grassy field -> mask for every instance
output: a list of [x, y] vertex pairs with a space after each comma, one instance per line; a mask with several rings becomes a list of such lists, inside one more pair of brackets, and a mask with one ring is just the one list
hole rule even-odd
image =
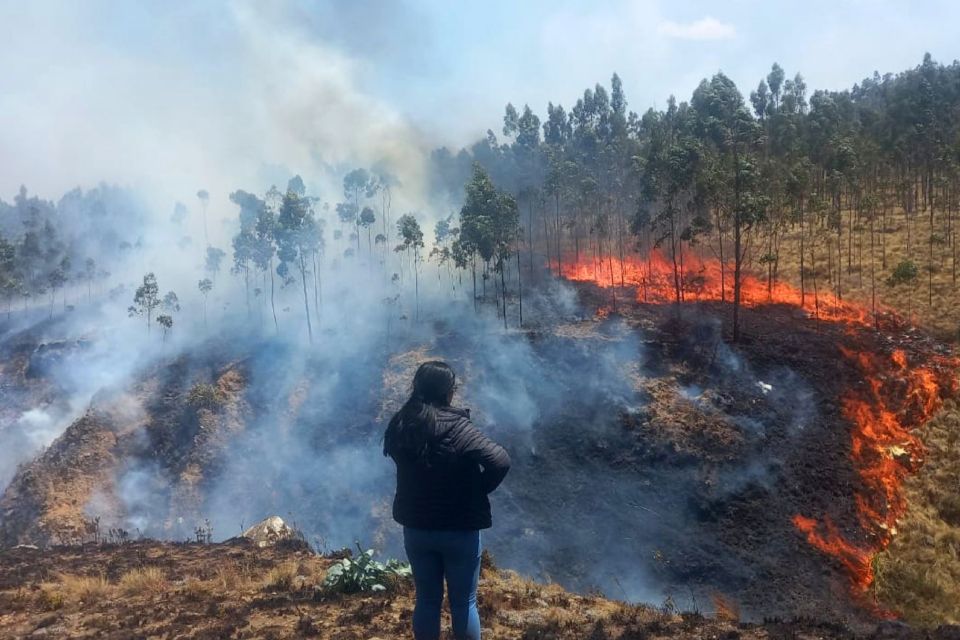
[[906, 480], [904, 491], [910, 506], [890, 546], [875, 559], [876, 578], [875, 593], [882, 604], [900, 613], [911, 623], [928, 625], [944, 623], [960, 624], [960, 471], [960, 403], [951, 401], [921, 429], [920, 436], [926, 447], [926, 458], [920, 472]]
[[[931, 229], [929, 216], [923, 213], [907, 216], [901, 209], [888, 214], [882, 229], [879, 220], [875, 224], [874, 240], [871, 260], [871, 235], [868, 223], [851, 221], [852, 212], [844, 211], [840, 253], [839, 285], [841, 297], [871, 307], [874, 291], [878, 307], [897, 311], [945, 341], [960, 342], [960, 248], [952, 245], [960, 240], [955, 230], [949, 239], [944, 232], [945, 221], [937, 218], [933, 230], [934, 242], [932, 262], [930, 256]], [[821, 299], [832, 301], [836, 297], [837, 287], [838, 238], [835, 232], [818, 231], [813, 239], [808, 228], [804, 254], [807, 291], [812, 295], [814, 283], [811, 255], [811, 242], [814, 247], [816, 285]], [[800, 234], [796, 229], [784, 235], [780, 246], [779, 279], [800, 286]], [[914, 278], [898, 284], [888, 282], [896, 269], [904, 261], [911, 261], [917, 270]], [[765, 274], [768, 266], [760, 264], [759, 257], [766, 252], [766, 248], [756, 247], [753, 252], [752, 271]]]

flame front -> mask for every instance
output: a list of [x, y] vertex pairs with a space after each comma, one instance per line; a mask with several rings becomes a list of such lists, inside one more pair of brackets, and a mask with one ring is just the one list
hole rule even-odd
[[[734, 269], [729, 265], [723, 266], [719, 260], [702, 258], [691, 254], [679, 257], [676, 272], [672, 260], [656, 249], [643, 258], [629, 258], [603, 257], [565, 263], [562, 267], [563, 277], [569, 280], [591, 282], [603, 288], [627, 286], [636, 288], [637, 302], [660, 304], [676, 301], [678, 287], [683, 301], [733, 301]], [[810, 289], [803, 291], [782, 281], [765, 281], [745, 271], [741, 276], [741, 303], [748, 308], [768, 304], [785, 304], [803, 308], [812, 315], [828, 320], [850, 322], [866, 326], [871, 323], [869, 309], [818, 292], [816, 284], [810, 284]]]
[[[904, 478], [918, 467], [923, 457], [923, 443], [912, 433], [938, 409], [945, 394], [957, 393], [955, 377], [942, 384], [934, 370], [921, 366], [911, 367], [907, 353], [898, 349], [887, 355], [865, 352], [840, 346], [841, 355], [862, 374], [865, 384], [843, 391], [839, 399], [842, 415], [851, 424], [850, 458], [862, 482], [853, 495], [862, 532], [856, 532], [859, 543], [844, 535], [827, 515], [821, 520], [798, 514], [792, 518], [793, 525], [804, 534], [808, 543], [837, 560], [849, 574], [853, 595], [862, 600], [874, 581], [872, 558], [888, 545], [907, 506], [901, 489]], [[683, 301], [733, 301], [733, 268], [718, 261], [689, 255], [678, 256], [678, 265], [656, 250], [644, 258], [619, 259], [612, 256], [564, 264], [563, 275], [569, 280], [591, 282], [603, 288], [635, 287], [637, 302], [659, 304], [674, 302], [679, 292]], [[791, 284], [763, 280], [745, 272], [741, 276], [741, 302], [746, 308], [769, 304], [784, 304], [801, 308], [820, 319], [864, 327], [873, 327], [874, 320], [868, 308], [827, 296], [815, 286], [803, 293]], [[957, 359], [939, 358], [942, 368], [956, 370]]]

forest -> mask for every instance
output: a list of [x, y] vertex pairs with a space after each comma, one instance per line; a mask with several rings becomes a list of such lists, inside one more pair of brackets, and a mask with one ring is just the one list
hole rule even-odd
[[[664, 110], [629, 111], [620, 78], [614, 73], [609, 89], [599, 84], [579, 97], [569, 111], [550, 103], [543, 120], [529, 107], [505, 106], [501, 139], [490, 129], [486, 138], [459, 152], [438, 149], [430, 157], [437, 188], [455, 197], [477, 162], [518, 205], [524, 228], [514, 241], [561, 276], [584, 261], [612, 285], [655, 286], [658, 273], [641, 260], [638, 270], [628, 267], [639, 256], [659, 252], [670, 266], [666, 287], [676, 302], [694, 298], [702, 284], [703, 265], [708, 259], [720, 262], [720, 298], [733, 304], [733, 338], [738, 336], [741, 274], [747, 269], [765, 278], [770, 292], [783, 279], [799, 287], [802, 306], [838, 301], [855, 294], [876, 313], [881, 300], [916, 313], [954, 339], [957, 334], [957, 223], [960, 195], [960, 64], [940, 65], [927, 54], [919, 66], [898, 74], [875, 74], [845, 91], [808, 90], [801, 73], [791, 77], [776, 63], [747, 98], [723, 72], [701, 82], [687, 102], [670, 97]], [[461, 230], [469, 254], [474, 244]]]
[[[403, 186], [389, 172], [357, 168], [344, 175], [342, 199], [333, 203], [309, 194], [298, 175], [283, 190], [273, 186], [260, 196], [240, 190], [229, 195], [238, 208], [229, 270], [242, 279], [248, 313], [256, 303], [262, 325], [265, 310], [277, 330], [276, 288], [300, 292], [309, 340], [323, 300], [318, 264], [326, 259], [335, 266], [355, 258], [397, 283], [414, 280], [414, 317], [418, 317], [421, 265], [430, 260], [446, 271], [454, 289], [466, 280], [475, 305], [488, 298], [488, 284], [505, 326], [522, 324], [522, 280], [547, 270], [561, 278], [583, 273], [607, 287], [637, 286], [641, 300], [682, 302], [701, 298], [709, 272], [719, 277], [719, 299], [732, 305], [732, 339], [739, 338], [744, 273], [764, 279], [771, 301], [780, 281], [791, 282], [799, 291], [799, 304], [815, 312], [851, 297], [869, 306], [875, 319], [883, 308], [895, 307], [953, 339], [960, 329], [957, 295], [957, 221], [960, 208], [960, 64], [940, 65], [927, 54], [919, 66], [897, 74], [874, 74], [846, 91], [809, 90], [800, 72], [790, 77], [777, 63], [746, 97], [723, 72], [701, 82], [686, 102], [670, 96], [663, 110], [630, 111], [619, 76], [585, 91], [569, 110], [549, 102], [542, 120], [531, 107], [507, 104], [500, 129], [459, 152], [437, 148], [428, 159], [432, 195], [427, 213], [413, 211], [391, 221], [392, 194]], [[64, 310], [104, 288], [113, 261], [144, 249], [141, 208], [123, 190], [102, 185], [84, 194], [78, 189], [53, 204], [21, 191], [11, 204], [0, 204], [0, 293], [8, 313], [18, 304], [54, 308], [59, 295]], [[169, 330], [179, 305], [175, 294], [164, 301], [145, 278], [129, 311]], [[207, 223], [208, 192], [196, 192], [205, 236], [204, 270], [196, 285], [205, 305], [227, 253], [210, 244]], [[191, 213], [178, 201], [167, 223], [177, 229]], [[433, 242], [426, 241], [421, 226], [434, 222]], [[181, 251], [194, 242], [188, 234], [176, 241]], [[131, 296], [119, 285], [109, 288], [113, 296]]]

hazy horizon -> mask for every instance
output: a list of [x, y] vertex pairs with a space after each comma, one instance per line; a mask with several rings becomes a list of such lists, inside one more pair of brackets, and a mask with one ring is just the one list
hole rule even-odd
[[926, 51], [947, 64], [960, 54], [950, 26], [960, 17], [960, 6], [936, 2], [907, 8], [890, 2], [811, 3], [791, 8], [744, 0], [723, 7], [702, 1], [679, 6], [652, 0], [600, 2], [458, 3], [455, 9], [435, 0], [336, 2], [292, 0], [269, 4], [223, 0], [184, 6], [155, 2], [121, 3], [97, 0], [86, 2], [0, 3], [0, 18], [9, 28], [0, 58], [6, 73], [0, 81], [0, 116], [10, 124], [0, 135], [0, 198], [10, 200], [20, 185], [51, 199], [76, 186], [91, 187], [101, 180], [142, 189], [166, 201], [178, 194], [187, 199], [201, 186], [218, 198], [241, 186], [257, 187], [299, 172], [309, 183], [320, 175], [342, 173], [345, 167], [383, 163], [404, 167], [411, 192], [420, 178], [419, 162], [432, 147], [466, 145], [490, 128], [499, 133], [504, 103], [529, 104], [542, 118], [548, 100], [569, 107], [586, 88], [620, 73], [632, 111], [664, 105], [669, 94], [686, 100], [700, 79], [723, 69], [747, 96], [775, 60], [792, 76], [802, 72], [810, 90], [847, 88], [876, 71], [895, 73], [918, 65]]

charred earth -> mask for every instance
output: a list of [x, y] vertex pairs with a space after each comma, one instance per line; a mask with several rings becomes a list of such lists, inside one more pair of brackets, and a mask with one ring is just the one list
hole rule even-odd
[[[474, 421], [510, 449], [515, 469], [495, 499], [496, 525], [485, 541], [500, 565], [574, 591], [711, 613], [734, 610], [745, 620], [810, 618], [833, 624], [869, 625], [890, 614], [870, 590], [873, 555], [890, 541], [886, 519], [900, 510], [899, 495], [872, 481], [849, 409], [851, 397], [871, 402], [872, 375], [899, 392], [885, 410], [906, 424], [919, 424], [939, 401], [911, 388], [907, 371], [926, 370], [942, 395], [953, 389], [947, 351], [930, 339], [892, 324], [883, 331], [820, 320], [793, 306], [775, 305], [744, 310], [745, 337], [735, 348], [725, 342], [727, 312], [718, 304], [620, 306], [617, 313], [585, 318], [578, 309], [602, 307], [608, 293], [585, 283], [578, 287], [583, 307], [533, 299], [526, 331], [505, 333], [484, 323], [437, 323], [394, 331], [390, 349], [352, 350], [346, 340], [337, 352], [305, 357], [283, 341], [208, 341], [202, 348], [141, 370], [132, 384], [102, 391], [63, 435], [16, 473], [0, 500], [4, 544], [77, 545], [150, 537], [177, 540], [225, 540], [271, 513], [282, 513], [322, 552], [360, 539], [392, 555], [400, 555], [399, 532], [390, 517], [392, 470], [379, 454], [383, 423], [403, 400], [415, 365], [427, 357], [447, 359], [461, 375], [461, 403], [474, 408]], [[24, 367], [5, 374], [4, 384], [29, 402], [43, 374], [31, 378]], [[920, 463], [920, 449], [896, 452], [904, 473]], [[849, 354], [870, 354], [884, 370], [864, 371], [865, 360]], [[149, 547], [174, 554], [187, 547]], [[82, 348], [64, 357], [84, 357]]]

